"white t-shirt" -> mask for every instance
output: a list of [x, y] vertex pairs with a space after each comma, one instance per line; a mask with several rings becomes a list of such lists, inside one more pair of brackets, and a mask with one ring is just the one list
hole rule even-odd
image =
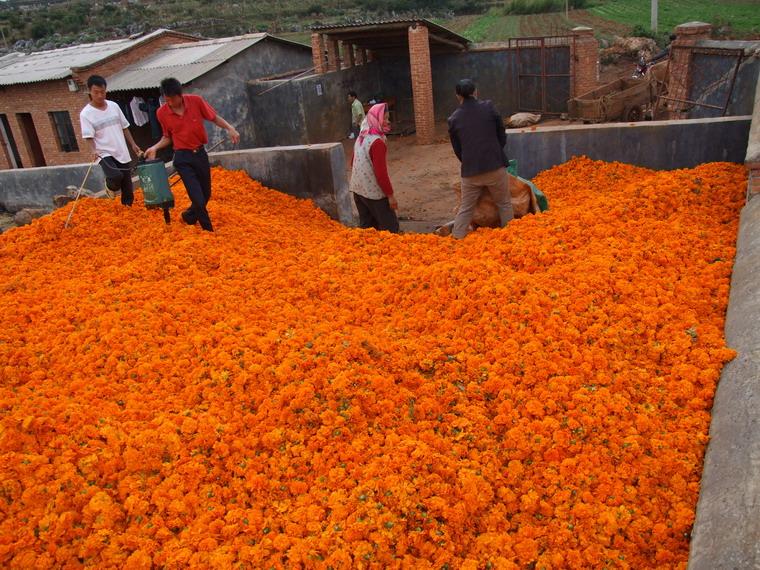
[[89, 104], [80, 111], [80, 120], [83, 139], [94, 139], [96, 150], [100, 156], [111, 156], [121, 163], [129, 163], [131, 159], [123, 131], [129, 124], [118, 104], [106, 99], [107, 108], [102, 111]]

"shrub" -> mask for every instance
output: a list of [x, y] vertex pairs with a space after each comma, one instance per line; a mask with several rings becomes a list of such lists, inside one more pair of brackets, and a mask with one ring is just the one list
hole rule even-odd
[[[564, 11], [565, 7], [565, 0], [512, 0], [505, 9], [505, 13], [511, 15], [522, 15], [535, 14]], [[569, 0], [569, 8], [576, 9], [587, 7], [588, 0]]]

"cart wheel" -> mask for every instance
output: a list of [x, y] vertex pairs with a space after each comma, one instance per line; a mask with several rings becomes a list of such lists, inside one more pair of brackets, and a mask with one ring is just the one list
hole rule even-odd
[[644, 113], [642, 107], [638, 105], [626, 109], [624, 115], [626, 122], [637, 122], [643, 120]]

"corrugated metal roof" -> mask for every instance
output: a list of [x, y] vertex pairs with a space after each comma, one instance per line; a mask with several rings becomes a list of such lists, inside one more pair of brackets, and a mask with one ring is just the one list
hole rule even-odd
[[352, 28], [376, 27], [378, 32], [382, 32], [383, 27], [389, 27], [401, 24], [405, 24], [410, 25], [418, 22], [422, 23], [432, 31], [467, 46], [470, 42], [467, 38], [449, 29], [426, 18], [401, 18], [399, 19], [391, 19], [371, 21], [360, 21], [344, 24], [315, 26], [311, 28], [312, 30], [326, 33], [333, 31], [337, 34]]
[[176, 77], [183, 85], [203, 75], [248, 48], [268, 37], [268, 34], [260, 33], [233, 37], [201, 41], [190, 44], [177, 44], [166, 47], [149, 57], [128, 67], [108, 78], [108, 90], [112, 92], [158, 88], [161, 80], [167, 77]]
[[66, 78], [72, 76], [72, 69], [89, 66], [169, 31], [164, 29], [160, 29], [148, 34], [140, 36], [100, 42], [25, 54], [19, 53], [13, 53], [0, 59], [0, 85], [7, 85], [24, 84]]

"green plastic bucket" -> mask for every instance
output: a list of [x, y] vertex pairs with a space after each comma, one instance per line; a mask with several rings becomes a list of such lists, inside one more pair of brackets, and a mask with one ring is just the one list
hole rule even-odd
[[164, 162], [159, 159], [146, 161], [137, 166], [137, 173], [143, 190], [145, 207], [150, 208], [159, 208], [166, 209], [174, 207], [174, 197], [170, 189]]

